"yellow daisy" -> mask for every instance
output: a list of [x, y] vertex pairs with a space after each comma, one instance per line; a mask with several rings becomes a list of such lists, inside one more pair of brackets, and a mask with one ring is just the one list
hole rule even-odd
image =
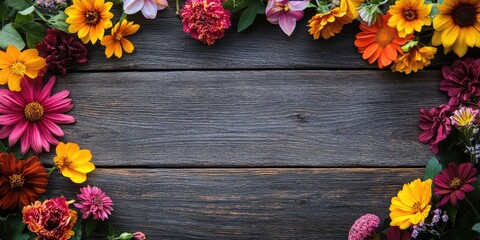
[[78, 33], [78, 37], [83, 41], [84, 45], [90, 41], [95, 44], [97, 40], [102, 40], [105, 30], [112, 27], [112, 23], [110, 19], [114, 16], [109, 10], [110, 10], [113, 4], [112, 2], [104, 2], [104, 0], [73, 0], [73, 4], [65, 9], [65, 12], [68, 16], [66, 23], [70, 24], [68, 31], [71, 33]]
[[64, 177], [70, 178], [74, 183], [82, 183], [87, 180], [86, 174], [92, 172], [95, 168], [94, 164], [91, 162], [92, 156], [90, 150], [86, 149], [80, 150], [79, 144], [68, 142], [70, 143], [66, 143], [60, 142], [56, 148], [56, 152], [57, 156], [54, 157], [54, 162], [57, 167], [60, 171]]
[[139, 30], [140, 26], [139, 24], [135, 24], [132, 22], [127, 22], [125, 19], [121, 24], [117, 23], [111, 30], [111, 35], [107, 35], [102, 39], [101, 44], [106, 47], [105, 52], [106, 58], [110, 58], [114, 53], [117, 58], [122, 58], [122, 48], [127, 53], [132, 53], [134, 49], [133, 45], [130, 41], [125, 38], [125, 36], [129, 36], [135, 34]]
[[417, 46], [411, 48], [408, 52], [402, 54], [392, 66], [392, 72], [404, 72], [405, 74], [409, 74], [413, 71], [414, 72], [421, 70], [426, 66], [430, 65], [431, 61], [434, 57], [438, 49], [434, 47], [425, 46], [420, 48]]
[[412, 225], [415, 225], [425, 220], [429, 213], [431, 208], [430, 202], [432, 195], [432, 180], [430, 179], [422, 182], [419, 178], [408, 184], [404, 184], [403, 188], [396, 196], [391, 199], [390, 214], [391, 221], [390, 226], [397, 226], [401, 229], [406, 229]]
[[432, 4], [425, 4], [423, 0], [400, 0], [395, 2], [395, 5], [391, 6], [388, 12], [392, 15], [392, 16], [388, 22], [388, 25], [393, 28], [397, 28], [400, 37], [404, 37], [409, 34], [411, 34], [415, 31], [420, 32], [424, 25], [429, 26], [432, 22], [429, 15], [432, 8]]
[[313, 16], [308, 22], [308, 26], [310, 27], [309, 32], [313, 37], [316, 41], [321, 35], [323, 39], [328, 39], [341, 31], [344, 25], [352, 22], [354, 14], [350, 11], [352, 7], [356, 5], [358, 0], [341, 0], [340, 5], [334, 8], [327, 12], [323, 13], [319, 13]]
[[37, 49], [28, 49], [22, 52], [20, 52], [15, 46], [11, 45], [7, 47], [6, 52], [0, 51], [0, 69], [2, 69], [0, 72], [0, 84], [3, 85], [8, 82], [8, 86], [11, 91], [21, 91], [20, 82], [25, 75], [32, 79], [37, 77], [40, 71], [45, 67], [46, 63], [45, 59], [39, 56]]
[[439, 12], [435, 17], [433, 21], [433, 26], [435, 30], [432, 40], [433, 46], [443, 45], [445, 54], [453, 50], [460, 57], [464, 56], [469, 46], [470, 47], [480, 47], [480, 1], [476, 0], [447, 0], [442, 3], [437, 5]]

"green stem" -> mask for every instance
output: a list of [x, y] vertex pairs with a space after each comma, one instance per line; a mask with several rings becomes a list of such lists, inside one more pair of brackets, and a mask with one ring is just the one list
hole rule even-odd
[[124, 20], [126, 19], [127, 15], [125, 12], [122, 12], [122, 14], [118, 22], [119, 23], [120, 23]]
[[52, 166], [52, 167], [48, 173], [49, 175], [56, 169], [57, 169], [56, 165]]
[[480, 216], [477, 210], [467, 197], [465, 195], [465, 199], [472, 209], [478, 219], [479, 220], [480, 220]]
[[48, 21], [42, 13], [35, 8], [35, 12], [41, 19], [47, 23], [48, 23]]
[[176, 14], [178, 17], [180, 9], [179, 3], [179, 0], [176, 0]]

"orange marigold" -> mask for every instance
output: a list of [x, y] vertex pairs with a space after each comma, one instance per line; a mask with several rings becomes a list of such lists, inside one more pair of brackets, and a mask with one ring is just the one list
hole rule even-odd
[[358, 50], [362, 55], [363, 59], [367, 59], [370, 64], [377, 61], [379, 68], [383, 68], [389, 65], [397, 59], [398, 54], [403, 52], [401, 46], [405, 44], [413, 38], [413, 35], [409, 34], [404, 38], [399, 37], [398, 32], [396, 28], [389, 27], [387, 23], [391, 16], [389, 13], [380, 18], [371, 26], [364, 24], [360, 24], [360, 29], [363, 31], [356, 35], [356, 39], [354, 43]]
[[120, 23], [118, 23], [113, 27], [111, 31], [111, 35], [107, 35], [101, 40], [101, 44], [106, 47], [105, 52], [106, 58], [110, 58], [114, 53], [117, 58], [122, 58], [122, 49], [127, 53], [132, 53], [134, 49], [134, 45], [128, 40], [124, 37], [135, 34], [139, 30], [140, 26], [139, 24], [136, 24], [132, 21], [129, 22], [125, 20]]
[[392, 66], [392, 72], [404, 72], [405, 74], [409, 74], [413, 71], [414, 72], [421, 70], [426, 66], [430, 65], [431, 61], [434, 57], [435, 53], [437, 52], [437, 48], [428, 46], [422, 47], [415, 46], [411, 48], [408, 52], [402, 54], [398, 59]]

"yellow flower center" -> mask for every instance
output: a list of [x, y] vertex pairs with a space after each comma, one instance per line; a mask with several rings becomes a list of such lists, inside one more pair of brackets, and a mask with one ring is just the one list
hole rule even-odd
[[61, 156], [58, 162], [56, 162], [56, 163], [58, 167], [59, 168], [61, 169], [66, 168], [70, 168], [71, 164], [72, 166], [72, 161], [67, 157], [66, 156], [62, 156], [62, 158]]
[[422, 208], [421, 210], [421, 203], [419, 202], [415, 202], [412, 207], [412, 212], [414, 213], [421, 212]]
[[387, 27], [384, 27], [379, 30], [376, 36], [377, 41], [378, 43], [382, 48], [386, 46], [392, 42], [395, 36], [395, 29]]
[[11, 68], [12, 73], [18, 76], [24, 76], [26, 74], [27, 70], [27, 69], [26, 65], [23, 62], [17, 61], [13, 63], [10, 68]]
[[452, 182], [451, 180], [449, 187], [450, 185], [450, 188], [456, 189], [460, 186], [461, 182], [462, 181], [458, 178], [456, 177], [452, 179]]
[[11, 189], [20, 188], [24, 186], [25, 180], [22, 174], [14, 174], [10, 176], [9, 177], [9, 178]]
[[120, 33], [116, 33], [115, 36], [116, 40], [120, 41], [123, 37], [124, 36]]
[[408, 8], [409, 9], [404, 9], [403, 14], [403, 16], [406, 20], [411, 21], [415, 20], [417, 17], [417, 13], [414, 9]]
[[25, 118], [30, 122], [36, 122], [40, 120], [43, 116], [44, 114], [44, 110], [42, 105], [37, 102], [34, 101], [29, 103], [25, 106], [24, 113]]
[[90, 10], [87, 10], [85, 13], [85, 22], [90, 25], [96, 25], [100, 20], [100, 12], [94, 9]]
[[466, 3], [461, 3], [454, 9], [452, 14], [453, 16], [454, 22], [458, 25], [462, 27], [471, 26], [476, 22], [476, 6]]

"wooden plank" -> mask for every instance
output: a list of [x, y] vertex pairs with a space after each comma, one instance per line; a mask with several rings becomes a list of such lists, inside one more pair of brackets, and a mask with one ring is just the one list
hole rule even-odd
[[[78, 119], [76, 124], [64, 127], [67, 141], [74, 141], [93, 151], [95, 163], [99, 166], [153, 166], [157, 167], [222, 166], [423, 166], [431, 154], [426, 146], [418, 142], [417, 118], [420, 107], [430, 108], [444, 102], [444, 95], [437, 91], [440, 71], [426, 71], [413, 77], [376, 71], [176, 71], [172, 72], [89, 73], [73, 74], [66, 79], [60, 79], [56, 89], [71, 89], [75, 107], [71, 113]], [[52, 154], [43, 157], [47, 163], [51, 163]]]
[[[387, 218], [390, 200], [401, 188], [402, 184], [423, 176], [423, 169], [321, 169], [317, 168], [306, 169], [268, 168], [266, 169], [97, 169], [89, 177], [88, 183], [100, 187], [113, 199], [115, 206], [110, 222], [121, 231], [144, 231], [150, 239], [309, 239], [346, 239], [351, 224], [361, 215], [369, 212]], [[49, 186], [50, 197], [63, 195], [69, 199], [74, 198], [78, 187], [55, 173]]]
[[[274, 69], [312, 69], [378, 68], [376, 65], [370, 65], [362, 59], [353, 43], [355, 39], [355, 34], [359, 32], [358, 22], [347, 25], [341, 34], [327, 41], [323, 40], [314, 40], [308, 33], [308, 19], [303, 19], [297, 23], [297, 28], [291, 37], [287, 37], [277, 25], [272, 25], [265, 19], [265, 15], [259, 15], [252, 28], [242, 33], [236, 33], [237, 14], [234, 14], [233, 27], [227, 31], [225, 38], [218, 41], [213, 46], [207, 46], [190, 38], [190, 36], [183, 32], [181, 22], [175, 15], [174, 4], [168, 10], [160, 11], [156, 20], [146, 20], [140, 13], [131, 17], [130, 19], [141, 24], [141, 30], [135, 35], [128, 38], [135, 44], [135, 51], [133, 55], [125, 56], [120, 60], [116, 59], [106, 60], [104, 54], [104, 47], [99, 44], [90, 48], [89, 63], [81, 66], [80, 70], [96, 71], [119, 70], [160, 69], [164, 70], [175, 69], [249, 69], [253, 68]], [[449, 65], [456, 57], [452, 54], [447, 57], [438, 54], [432, 66]], [[478, 56], [480, 51], [475, 51], [470, 54]], [[314, 12], [309, 12], [306, 16], [313, 16]], [[439, 49], [439, 53], [443, 50]]]

